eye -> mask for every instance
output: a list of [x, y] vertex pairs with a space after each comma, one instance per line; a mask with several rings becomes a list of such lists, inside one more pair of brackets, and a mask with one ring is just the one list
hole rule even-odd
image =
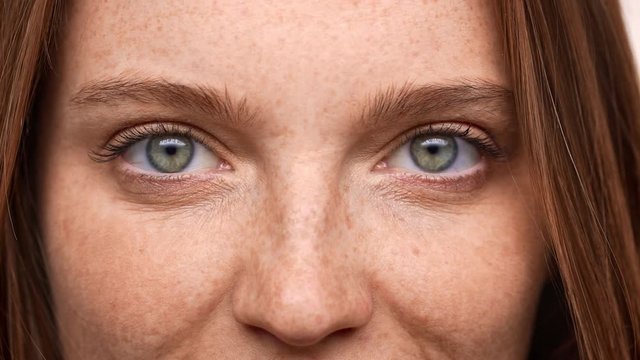
[[149, 172], [170, 173], [189, 172], [207, 168], [217, 168], [221, 166], [221, 161], [214, 153], [198, 142], [187, 136], [177, 135], [156, 135], [147, 137], [134, 143], [125, 150], [122, 154], [123, 159], [130, 164], [138, 168]]
[[414, 137], [392, 153], [387, 159], [386, 164], [389, 168], [403, 168], [417, 172], [422, 172], [435, 174], [446, 173], [459, 173], [471, 168], [480, 162], [481, 158], [479, 150], [473, 145], [459, 136], [430, 134], [422, 134]]

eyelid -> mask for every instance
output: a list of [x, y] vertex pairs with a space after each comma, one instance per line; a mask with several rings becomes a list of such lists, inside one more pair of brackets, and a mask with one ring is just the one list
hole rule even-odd
[[390, 142], [385, 146], [384, 155], [381, 159], [376, 162], [377, 167], [379, 162], [387, 158], [401, 147], [416, 137], [423, 135], [434, 135], [459, 137], [475, 146], [482, 155], [487, 155], [497, 161], [506, 161], [507, 156], [503, 148], [499, 145], [491, 134], [485, 130], [477, 126], [464, 122], [442, 122], [438, 123], [432, 123], [415, 127], [403, 133]]
[[113, 160], [118, 157], [130, 147], [137, 142], [153, 136], [160, 135], [174, 134], [192, 138], [227, 163], [231, 155], [230, 151], [226, 146], [211, 135], [196, 127], [176, 122], [149, 122], [128, 127], [120, 130], [110, 137], [106, 142], [90, 152], [89, 156], [96, 162], [107, 162]]

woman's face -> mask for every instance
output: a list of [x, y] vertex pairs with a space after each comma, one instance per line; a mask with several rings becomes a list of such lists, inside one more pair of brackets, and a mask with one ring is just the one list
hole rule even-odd
[[492, 7], [483, 1], [396, 2], [342, 1], [245, 2], [233, 1], [76, 1], [70, 9], [40, 112], [38, 135], [40, 224], [45, 240], [60, 337], [67, 359], [526, 359], [540, 290], [545, 279], [544, 249], [533, 224], [526, 164], [520, 154], [507, 77]]

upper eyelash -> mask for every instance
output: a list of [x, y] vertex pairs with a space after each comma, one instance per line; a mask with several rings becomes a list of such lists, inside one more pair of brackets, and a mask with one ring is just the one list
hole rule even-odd
[[490, 135], [478, 136], [470, 136], [469, 134], [474, 127], [472, 125], [461, 123], [447, 123], [445, 124], [430, 124], [426, 126], [415, 128], [402, 135], [399, 143], [403, 145], [417, 137], [423, 135], [444, 136], [459, 137], [475, 146], [483, 153], [498, 160], [502, 160], [506, 159], [506, 155], [504, 151]]
[[[203, 145], [206, 141], [189, 127], [174, 123], [150, 123], [124, 129], [97, 150], [92, 150], [89, 155], [92, 159], [98, 162], [106, 162], [114, 159], [119, 156], [135, 143], [155, 135], [169, 135], [171, 134], [189, 137]], [[430, 124], [426, 126], [415, 128], [406, 133], [401, 136], [399, 143], [404, 144], [419, 136], [428, 134], [431, 135], [450, 136], [460, 137], [474, 145], [482, 152], [498, 160], [502, 160], [506, 158], [505, 152], [501, 149], [490, 135], [480, 136], [469, 136], [473, 126], [462, 123], [447, 123], [445, 124]]]
[[92, 159], [98, 162], [106, 162], [115, 159], [127, 150], [131, 146], [137, 142], [153, 136], [166, 135], [178, 135], [190, 138], [197, 142], [203, 144], [207, 141], [200, 136], [190, 128], [176, 123], [150, 123], [124, 129], [114, 136], [106, 143], [102, 145], [99, 149], [92, 150], [89, 155]]

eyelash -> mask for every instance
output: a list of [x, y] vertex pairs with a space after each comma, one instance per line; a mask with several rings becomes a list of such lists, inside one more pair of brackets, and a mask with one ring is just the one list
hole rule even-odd
[[[442, 123], [440, 124], [432, 124], [412, 129], [400, 136], [396, 143], [397, 144], [390, 153], [396, 150], [401, 146], [419, 136], [426, 135], [459, 137], [476, 147], [481, 153], [497, 160], [506, 160], [506, 155], [504, 151], [491, 136], [469, 124], [461, 123]], [[473, 135], [469, 135], [474, 129], [481, 134]]]
[[[98, 149], [90, 152], [90, 157], [97, 162], [107, 162], [113, 160], [122, 154], [131, 146], [137, 142], [152, 136], [156, 136], [173, 134], [188, 137], [205, 146], [207, 139], [192, 128], [176, 123], [148, 123], [124, 129]], [[469, 135], [475, 127], [464, 123], [442, 123], [440, 124], [432, 124], [411, 129], [403, 134], [395, 141], [396, 145], [392, 150], [387, 152], [387, 156], [401, 146], [419, 136], [426, 135], [459, 137], [473, 145], [483, 154], [499, 161], [506, 159], [506, 155], [502, 148], [498, 146], [494, 139], [483, 131], [479, 130], [477, 135]]]
[[169, 135], [178, 135], [188, 137], [201, 144], [207, 147], [211, 150], [210, 147], [206, 146], [207, 140], [192, 128], [174, 123], [150, 123], [124, 129], [97, 150], [91, 151], [90, 157], [97, 162], [107, 162], [113, 160], [122, 154], [131, 146], [137, 142], [152, 136]]

